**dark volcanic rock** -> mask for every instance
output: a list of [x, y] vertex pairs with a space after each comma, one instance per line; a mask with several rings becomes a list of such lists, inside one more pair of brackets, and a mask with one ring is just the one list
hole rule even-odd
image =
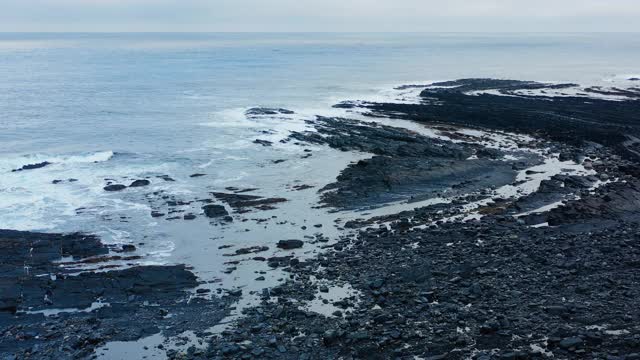
[[113, 185], [108, 185], [103, 188], [106, 191], [111, 192], [120, 191], [126, 189], [126, 186], [121, 184], [111, 184]]
[[[390, 116], [422, 122], [437, 122], [472, 127], [478, 127], [547, 136], [551, 139], [579, 145], [586, 141], [591, 141], [610, 146], [626, 156], [638, 157], [639, 152], [635, 148], [640, 132], [640, 100], [640, 91], [630, 90], [607, 90], [592, 87], [585, 91], [599, 94], [624, 96], [634, 100], [616, 102], [600, 99], [590, 99], [586, 102], [584, 97], [571, 97], [528, 96], [513, 92], [518, 90], [559, 89], [575, 86], [575, 84], [547, 84], [528, 81], [481, 79], [464, 79], [433, 84], [422, 92], [423, 104], [368, 103], [359, 105], [370, 110], [370, 115], [381, 116]], [[470, 96], [468, 92], [493, 90], [505, 96], [490, 94]]]
[[252, 116], [274, 115], [278, 115], [283, 114], [287, 115], [296, 114], [292, 111], [287, 109], [279, 108], [251, 108], [245, 112], [246, 115], [251, 117]]
[[122, 251], [127, 252], [131, 252], [136, 250], [136, 247], [134, 245], [130, 244], [124, 244], [126, 245], [122, 245]]
[[207, 205], [201, 208], [203, 209], [205, 215], [210, 218], [214, 218], [223, 217], [229, 215], [227, 211], [224, 206], [220, 205]]
[[42, 168], [46, 166], [53, 164], [47, 161], [45, 161], [40, 163], [29, 164], [25, 165], [20, 168], [12, 170], [12, 172], [17, 172], [26, 170], [30, 170]]
[[293, 249], [300, 248], [304, 245], [303, 241], [299, 240], [291, 239], [293, 240], [281, 240], [277, 243], [277, 247], [283, 249], [288, 250]]
[[[96, 237], [80, 234], [62, 235], [0, 230], [0, 359], [35, 358], [41, 359], [80, 358], [90, 358], [94, 349], [103, 345], [108, 341], [132, 341], [158, 333], [162, 327], [165, 336], [176, 336], [187, 330], [203, 331], [209, 327], [207, 323], [220, 321], [228, 312], [229, 300], [221, 299], [187, 301], [189, 295], [186, 291], [198, 286], [197, 278], [182, 265], [168, 266], [136, 266], [121, 270], [74, 274], [57, 264], [64, 257], [72, 257], [79, 261], [100, 261], [100, 256], [109, 252]], [[61, 309], [60, 315], [45, 317], [36, 311], [52, 310]], [[89, 309], [94, 304], [104, 304], [94, 310]], [[130, 245], [124, 245], [122, 250], [129, 250]], [[73, 312], [74, 309], [86, 311]]]
[[598, 193], [587, 195], [577, 201], [570, 201], [564, 206], [551, 210], [546, 216], [548, 222], [552, 226], [585, 222], [593, 220], [634, 220], [640, 217], [640, 180], [634, 179], [635, 180], [623, 183], [614, 183], [604, 186]]
[[261, 196], [235, 193], [229, 193], [213, 192], [212, 195], [217, 199], [225, 202], [237, 211], [242, 212], [249, 211], [245, 208], [254, 208], [264, 210], [271, 209], [273, 205], [287, 201], [287, 199], [281, 198], [265, 198]]
[[143, 180], [136, 180], [132, 182], [129, 186], [130, 187], [142, 187], [150, 185], [150, 181], [145, 179], [141, 179]]
[[[330, 206], [344, 208], [356, 208], [382, 204], [417, 197], [428, 197], [452, 188], [451, 195], [481, 190], [491, 186], [499, 186], [509, 184], [515, 180], [516, 173], [509, 163], [492, 159], [503, 157], [503, 153], [498, 150], [489, 151], [472, 146], [426, 137], [405, 129], [344, 119], [326, 118], [320, 117], [314, 122], [317, 132], [293, 133], [290, 139], [318, 144], [324, 144], [342, 150], [355, 150], [377, 154], [369, 159], [365, 159], [351, 165], [342, 171], [336, 182], [321, 189], [323, 203]], [[524, 160], [528, 164], [534, 164], [538, 159], [531, 158]], [[469, 159], [475, 153], [478, 159]]]
[[[519, 96], [516, 89], [563, 89], [574, 85], [472, 79], [440, 84], [449, 88], [432, 88], [423, 92], [424, 104], [367, 104], [373, 115], [393, 116], [392, 108], [417, 121], [461, 124], [555, 136], [564, 143], [538, 143], [538, 150], [552, 144], [550, 152], [563, 154], [561, 159], [581, 162], [588, 157], [587, 168], [596, 170], [600, 179], [618, 179], [594, 189], [597, 177], [559, 174], [543, 181], [538, 191], [519, 199], [505, 198], [477, 209], [480, 220], [443, 222], [437, 220], [460, 214], [459, 208], [470, 202], [489, 199], [491, 193], [465, 194], [450, 204], [438, 204], [368, 221], [351, 221], [344, 226], [360, 230], [341, 237], [317, 257], [301, 260], [284, 256], [268, 258], [268, 266], [290, 273], [281, 286], [263, 291], [261, 307], [246, 310], [236, 327], [223, 334], [224, 341], [212, 340], [206, 353], [196, 358], [251, 358], [257, 348], [261, 358], [294, 359], [525, 359], [551, 358], [566, 359], [636, 359], [640, 350], [640, 311], [636, 304], [640, 291], [636, 275], [640, 264], [640, 175], [635, 160], [620, 159], [620, 129], [627, 125], [635, 132], [637, 115], [628, 113], [638, 105], [621, 102], [587, 101], [583, 98], [552, 99], [544, 96]], [[290, 139], [377, 154], [372, 159], [351, 165], [329, 189], [343, 193], [343, 207], [365, 196], [396, 191], [400, 188], [413, 195], [426, 189], [405, 185], [436, 178], [438, 161], [444, 170], [463, 174], [459, 179], [464, 192], [474, 188], [463, 181], [478, 181], [478, 189], [488, 189], [495, 179], [482, 184], [482, 166], [488, 176], [502, 155], [483, 152], [469, 144], [459, 144], [460, 155], [471, 150], [478, 158], [478, 176], [463, 175], [475, 160], [452, 153], [431, 151], [418, 136], [388, 129], [359, 129], [360, 124], [337, 124], [320, 119], [314, 124], [320, 133], [294, 133]], [[512, 216], [562, 200], [565, 204], [536, 216], [554, 226], [529, 227], [525, 218]], [[347, 283], [359, 293], [336, 300], [326, 295], [331, 286], [339, 287]], [[319, 302], [341, 309], [328, 316], [313, 312]], [[469, 91], [496, 88], [506, 96], [464, 94]], [[507, 163], [515, 169], [524, 170], [540, 159], [528, 159], [524, 164]], [[453, 180], [444, 180], [442, 184], [455, 189]], [[423, 162], [431, 165], [431, 170], [420, 170]], [[599, 145], [582, 140], [603, 140]], [[251, 347], [241, 347], [250, 338]], [[634, 141], [623, 146], [634, 148]]]
[[259, 144], [263, 146], [272, 146], [273, 144], [273, 142], [267, 140], [257, 139], [253, 141], [255, 142], [253, 143]]

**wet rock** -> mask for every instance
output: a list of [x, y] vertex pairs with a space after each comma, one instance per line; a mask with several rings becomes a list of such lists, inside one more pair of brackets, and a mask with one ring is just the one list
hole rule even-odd
[[229, 215], [227, 211], [224, 206], [220, 205], [207, 205], [201, 208], [205, 211], [204, 212], [205, 216], [212, 218], [224, 217]]
[[292, 111], [287, 109], [279, 108], [251, 108], [245, 112], [246, 115], [251, 117], [252, 116], [276, 115], [284, 114], [287, 115], [296, 114]]
[[265, 198], [261, 196], [235, 193], [229, 193], [213, 192], [212, 195], [217, 199], [225, 202], [228, 204], [238, 212], [243, 212], [250, 211], [246, 208], [252, 208], [262, 210], [268, 210], [273, 208], [273, 205], [287, 201], [287, 199], [281, 198]]
[[28, 170], [32, 170], [42, 168], [46, 166], [53, 164], [47, 161], [40, 162], [40, 163], [28, 164], [23, 166], [17, 169], [12, 170], [12, 172], [18, 172]]
[[277, 243], [277, 247], [283, 249], [288, 250], [295, 249], [303, 247], [304, 243], [300, 240], [293, 239], [291, 240], [281, 240]]
[[273, 142], [267, 140], [257, 139], [253, 141], [256, 145], [257, 144], [267, 147], [265, 146], [272, 146], [273, 144]]
[[384, 285], [385, 281], [384, 279], [380, 278], [376, 279], [374, 279], [369, 282], [368, 284], [369, 288], [373, 289], [374, 290], [379, 289]]
[[121, 191], [127, 188], [125, 187], [127, 186], [120, 184], [111, 184], [113, 185], [108, 185], [103, 188], [105, 191], [112, 192]]
[[561, 341], [559, 345], [561, 348], [566, 349], [577, 348], [581, 346], [584, 342], [584, 340], [579, 337], [569, 337], [571, 338], [566, 338]]
[[254, 247], [249, 247], [245, 248], [237, 249], [234, 254], [225, 254], [225, 256], [233, 256], [244, 255], [248, 254], [264, 252], [269, 250], [269, 247], [265, 246], [252, 246]]
[[333, 346], [338, 341], [340, 336], [338, 332], [339, 331], [332, 330], [328, 330], [323, 333], [323, 337], [322, 337], [324, 345], [327, 346]]
[[129, 244], [125, 244], [123, 245], [122, 246], [122, 251], [127, 252], [132, 252], [136, 250], [136, 249], [135, 245]]
[[130, 187], [142, 187], [150, 185], [150, 181], [145, 179], [139, 179], [141, 180], [136, 180], [132, 182], [129, 186]]
[[[26, 357], [61, 358], [89, 358], [96, 348], [108, 341], [132, 341], [160, 332], [157, 321], [162, 321], [163, 325], [174, 329], [165, 334], [172, 337], [188, 330], [200, 331], [209, 328], [208, 321], [220, 321], [227, 313], [225, 302], [217, 299], [192, 300], [187, 307], [188, 291], [198, 285], [196, 277], [183, 266], [136, 266], [125, 269], [78, 273], [75, 268], [68, 269], [59, 266], [59, 261], [69, 262], [69, 258], [75, 259], [77, 263], [96, 260], [109, 251], [96, 237], [79, 234], [62, 235], [0, 230], [0, 321], [3, 336], [0, 348], [0, 359], [13, 354], [32, 354]], [[84, 312], [70, 312], [45, 318], [40, 314], [30, 314], [23, 312], [28, 309], [36, 311], [56, 309], [85, 309], [101, 301], [111, 305]], [[114, 260], [132, 261], [140, 258], [113, 256]], [[122, 251], [134, 250], [134, 245], [122, 245]], [[2, 312], [19, 312], [20, 316], [4, 316]], [[29, 269], [25, 272], [25, 263]], [[167, 318], [170, 311], [173, 316]]]
[[[456, 143], [430, 138], [399, 128], [355, 121], [320, 117], [314, 124], [318, 132], [292, 133], [290, 139], [316, 144], [325, 144], [344, 151], [351, 150], [364, 151], [376, 154], [372, 158], [359, 161], [343, 170], [335, 183], [327, 185], [320, 190], [323, 203], [329, 206], [348, 209], [371, 206], [407, 199], [407, 194], [420, 194], [426, 198], [431, 194], [435, 197], [438, 192], [453, 188], [458, 192], [471, 192], [490, 186], [505, 185], [514, 181], [516, 173], [507, 162], [495, 162], [490, 158], [480, 158], [473, 160], [467, 160], [476, 150], [461, 143]], [[487, 168], [492, 168], [491, 176], [487, 177]], [[495, 155], [501, 157], [505, 155], [499, 151]]]

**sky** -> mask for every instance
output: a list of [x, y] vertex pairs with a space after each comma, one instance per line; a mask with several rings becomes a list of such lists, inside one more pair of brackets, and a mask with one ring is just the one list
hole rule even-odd
[[260, 0], [0, 0], [0, 32], [134, 32], [143, 31], [156, 32], [202, 31], [211, 32], [386, 32], [390, 31], [409, 32], [640, 32], [640, 0]]

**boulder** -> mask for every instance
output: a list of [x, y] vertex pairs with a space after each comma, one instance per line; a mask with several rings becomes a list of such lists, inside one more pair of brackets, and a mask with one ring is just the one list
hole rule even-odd
[[204, 211], [205, 216], [212, 218], [224, 217], [229, 215], [225, 207], [221, 205], [207, 205], [202, 208]]
[[112, 192], [124, 190], [126, 187], [125, 185], [119, 184], [111, 184], [113, 185], [108, 185], [103, 188], [106, 191]]
[[136, 180], [132, 182], [129, 186], [130, 187], [141, 187], [150, 185], [150, 181], [148, 180], [142, 179], [144, 180]]
[[125, 244], [123, 245], [122, 246], [122, 251], [125, 252], [131, 252], [136, 250], [136, 247], [134, 245], [130, 244]]

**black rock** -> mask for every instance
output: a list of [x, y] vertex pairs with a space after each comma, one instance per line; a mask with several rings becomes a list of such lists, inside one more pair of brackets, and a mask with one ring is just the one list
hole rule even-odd
[[206, 216], [210, 218], [214, 218], [227, 216], [229, 215], [225, 207], [221, 205], [207, 205], [201, 208], [204, 210], [205, 217]]
[[130, 187], [141, 187], [150, 185], [150, 181], [145, 179], [141, 179], [143, 180], [136, 180], [132, 182], [129, 186]]
[[584, 342], [584, 340], [579, 337], [569, 337], [571, 338], [566, 338], [561, 341], [559, 345], [560, 347], [564, 349], [577, 348], [581, 346]]
[[381, 278], [377, 278], [379, 279], [375, 279], [369, 282], [368, 287], [374, 290], [379, 289], [384, 285], [385, 280]]
[[122, 251], [127, 252], [132, 252], [136, 250], [136, 247], [134, 245], [130, 244], [125, 244], [123, 245], [122, 246]]
[[12, 172], [17, 172], [26, 170], [30, 170], [42, 168], [46, 166], [53, 164], [47, 161], [45, 161], [40, 163], [29, 164], [25, 165], [20, 168], [12, 170]]
[[272, 146], [273, 142], [267, 140], [257, 139], [253, 141], [255, 142], [253, 143], [259, 144], [263, 146]]
[[323, 342], [325, 346], [331, 346], [335, 344], [338, 341], [339, 337], [338, 332], [333, 330], [328, 330], [324, 332], [323, 337]]
[[283, 249], [287, 250], [300, 248], [304, 245], [303, 241], [294, 239], [290, 240], [281, 240], [277, 243], [277, 247]]
[[111, 184], [113, 185], [108, 185], [103, 188], [106, 191], [112, 192], [119, 191], [126, 189], [126, 186], [121, 184]]
[[192, 220], [196, 219], [196, 215], [192, 214], [185, 214], [183, 217], [184, 220]]
[[289, 115], [294, 114], [294, 112], [290, 110], [281, 108], [251, 108], [244, 113], [248, 116], [254, 116], [271, 115], [275, 115], [284, 114]]

